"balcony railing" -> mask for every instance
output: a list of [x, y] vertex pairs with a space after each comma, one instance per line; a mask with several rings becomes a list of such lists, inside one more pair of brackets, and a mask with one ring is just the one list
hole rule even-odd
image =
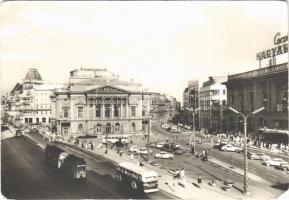
[[255, 77], [262, 76], [269, 74], [277, 73], [279, 72], [288, 71], [288, 64], [286, 63], [278, 65], [268, 67], [255, 70], [237, 74], [228, 76], [228, 81], [230, 81], [240, 79], [244, 79], [251, 78]]

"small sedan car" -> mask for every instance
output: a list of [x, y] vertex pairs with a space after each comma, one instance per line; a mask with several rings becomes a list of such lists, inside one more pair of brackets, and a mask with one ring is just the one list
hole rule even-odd
[[239, 149], [240, 148], [232, 145], [227, 144], [227, 145], [222, 146], [221, 149], [222, 151], [226, 151], [237, 152]]
[[160, 153], [155, 154], [155, 158], [168, 159], [173, 159], [174, 157], [174, 155], [166, 152], [165, 151], [161, 151]]
[[254, 160], [269, 160], [271, 157], [267, 155], [266, 155], [263, 153], [252, 153], [248, 155], [248, 158]]
[[280, 164], [284, 164], [289, 163], [280, 158], [274, 158], [272, 159], [264, 160], [262, 163], [267, 166], [280, 166]]
[[289, 171], [289, 163], [282, 163], [278, 166], [275, 167], [279, 169], [280, 169], [284, 171]]

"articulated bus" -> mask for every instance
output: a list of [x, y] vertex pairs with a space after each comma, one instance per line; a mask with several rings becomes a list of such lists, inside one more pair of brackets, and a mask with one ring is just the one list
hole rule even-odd
[[158, 182], [157, 178], [158, 176], [156, 172], [152, 170], [147, 170], [144, 168], [139, 166], [139, 165], [132, 163], [125, 162], [119, 164], [116, 169], [117, 173], [116, 174], [116, 180], [123, 186], [129, 189], [134, 192], [142, 192], [146, 193], [155, 192], [159, 190], [158, 187]]

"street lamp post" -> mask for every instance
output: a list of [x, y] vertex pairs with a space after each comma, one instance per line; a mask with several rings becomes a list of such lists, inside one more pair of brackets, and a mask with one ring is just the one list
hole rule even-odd
[[243, 192], [248, 195], [249, 194], [248, 189], [248, 181], [247, 174], [248, 170], [247, 153], [247, 118], [252, 114], [254, 115], [264, 110], [265, 108], [266, 107], [262, 107], [252, 112], [247, 115], [245, 115], [242, 113], [231, 107], [229, 107], [230, 110], [236, 113], [241, 115], [243, 117], [244, 121], [244, 190]]
[[[200, 107], [196, 109], [190, 108], [186, 108], [190, 111], [192, 111], [193, 119], [193, 139], [194, 141], [193, 146], [194, 152], [195, 150], [195, 112], [199, 110], [200, 108]], [[190, 142], [191, 144], [191, 141]]]

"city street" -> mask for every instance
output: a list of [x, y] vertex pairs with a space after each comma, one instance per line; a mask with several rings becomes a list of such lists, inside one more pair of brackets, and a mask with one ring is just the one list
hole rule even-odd
[[[119, 198], [126, 199], [130, 198], [167, 199], [172, 198], [172, 197], [161, 192], [154, 193], [147, 195], [138, 195], [138, 196], [130, 194], [125, 191], [121, 191], [114, 179], [115, 167], [113, 163], [100, 156], [94, 156], [92, 157], [86, 154], [81, 154], [84, 156], [88, 166], [87, 178], [84, 180], [73, 180], [60, 174], [46, 166], [44, 162], [44, 154], [40, 149], [23, 138], [17, 138], [13, 137], [2, 141], [1, 149], [2, 155], [1, 159], [2, 169], [1, 173], [2, 177], [2, 193], [6, 198], [19, 199], [32, 199], [60, 198], [73, 199], [92, 199], [99, 198], [112, 199]], [[19, 156], [19, 152], [21, 152], [21, 156]]]
[[[288, 184], [289, 174], [284, 171], [276, 169], [273, 167], [267, 167], [264, 165], [262, 165], [260, 160], [248, 160], [249, 171], [263, 178], [269, 182], [273, 185], [280, 185], [281, 188], [283, 184]], [[243, 154], [232, 152], [224, 152], [217, 149], [213, 149], [213, 144], [208, 142], [203, 142], [202, 144], [198, 144], [198, 142], [196, 142], [196, 151], [202, 152], [200, 151], [210, 149], [210, 156], [227, 163], [232, 165], [233, 167], [237, 167], [243, 169]], [[186, 135], [186, 139], [192, 134], [185, 134], [186, 129], [182, 129], [182, 133], [171, 133], [159, 127], [159, 125], [155, 125], [152, 129], [153, 132], [158, 134], [163, 135], [162, 140], [163, 141], [167, 138], [171, 138], [172, 141], [175, 135], [182, 139], [182, 135]], [[288, 156], [278, 155], [271, 153], [265, 153], [272, 157], [281, 158], [285, 160], [285, 161], [289, 161]], [[188, 140], [182, 140], [180, 139], [180, 143], [184, 143], [181, 145], [186, 145], [188, 142]], [[200, 134], [196, 134], [196, 141], [198, 141], [201, 139]], [[254, 152], [261, 152], [255, 149], [249, 149], [249, 151]], [[264, 174], [265, 171], [265, 176]]]

